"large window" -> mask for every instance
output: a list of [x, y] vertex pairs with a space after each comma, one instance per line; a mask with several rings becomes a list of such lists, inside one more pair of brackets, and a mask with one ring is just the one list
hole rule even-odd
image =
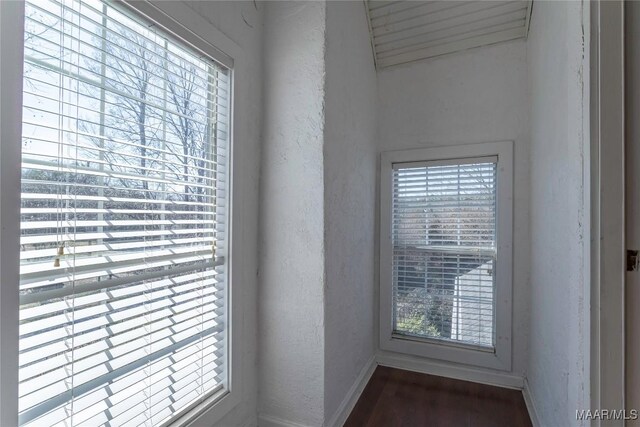
[[166, 35], [161, 30], [100, 0], [41, 0], [26, 2], [23, 105], [19, 371], [19, 424], [37, 426], [160, 425], [228, 386], [227, 188], [230, 70]]
[[[483, 353], [493, 357], [498, 351], [499, 340], [510, 339], [505, 333], [510, 327], [499, 329], [498, 322], [510, 322], [510, 316], [505, 316], [506, 310], [497, 303], [510, 298], [510, 232], [511, 177], [505, 170], [511, 162], [509, 144], [481, 144], [462, 147], [450, 147], [383, 154], [384, 180], [382, 206], [383, 211], [382, 260], [383, 299], [388, 305], [388, 317], [383, 317], [385, 338], [396, 351], [393, 342], [430, 345], [436, 344], [457, 348], [459, 354]], [[474, 363], [473, 356], [459, 361]], [[427, 350], [422, 354], [438, 357]]]

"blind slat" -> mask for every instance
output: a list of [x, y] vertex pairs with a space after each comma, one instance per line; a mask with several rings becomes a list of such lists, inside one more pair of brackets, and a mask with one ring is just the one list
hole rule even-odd
[[[188, 329], [194, 333], [198, 333], [207, 322], [213, 322], [216, 315], [214, 311], [204, 315], [199, 309], [189, 313], [193, 316], [186, 320], [182, 320], [174, 324], [168, 319], [169, 325], [161, 320], [145, 326], [149, 328], [159, 327], [151, 333], [138, 329], [136, 334], [130, 334], [126, 343], [112, 346], [105, 346], [97, 352], [82, 358], [78, 355], [67, 354], [65, 358], [71, 357], [79, 359], [71, 363], [60, 363], [62, 359], [30, 368], [32, 371], [38, 369], [36, 378], [22, 380], [19, 386], [19, 397], [25, 396], [37, 392], [50, 386], [58, 387], [58, 382], [68, 382], [80, 377], [87, 378], [88, 372], [92, 372], [132, 361], [137, 359], [136, 355], [147, 351], [149, 347], [149, 340], [161, 347], [163, 346], [160, 342]], [[45, 391], [41, 396], [54, 397]], [[202, 310], [208, 305], [201, 305]]]
[[[73, 9], [68, 8], [64, 11], [74, 14], [85, 22], [90, 23], [101, 29], [104, 29], [131, 46], [144, 47], [134, 40], [127, 39], [125, 35], [116, 29], [119, 28], [126, 31], [131, 30], [140, 38], [144, 39], [152, 45], [157, 45], [158, 41], [154, 38], [145, 34], [152, 34], [149, 32], [137, 31], [130, 26], [124, 25], [117, 19], [113, 19], [114, 16], [123, 18], [131, 25], [132, 21], [119, 12], [111, 8], [108, 9], [107, 15], [96, 6], [90, 5], [89, 2], [83, 2], [84, 11], [79, 12]], [[185, 50], [175, 48], [167, 53], [175, 59], [185, 59], [196, 66], [199, 61], [204, 60], [208, 62], [211, 59], [198, 55], [191, 55]], [[59, 13], [52, 12], [47, 8], [43, 8], [33, 3], [31, 7], [56, 19], [76, 29], [82, 30], [81, 26], [77, 24], [72, 20], [67, 19]], [[49, 0], [49, 7], [63, 7], [69, 4], [62, 1], [55, 1]], [[219, 65], [216, 69], [219, 74], [225, 76], [227, 70]], [[103, 26], [102, 21], [103, 19], [118, 28], [107, 28]], [[87, 14], [87, 9], [93, 12], [91, 15]], [[90, 18], [93, 14], [97, 19]], [[179, 52], [181, 58], [176, 57]], [[165, 57], [156, 53], [161, 58]], [[187, 58], [184, 58], [186, 53]]]
[[125, 239], [138, 236], [143, 236], [147, 238], [156, 237], [161, 237], [161, 238], [195, 234], [207, 235], [211, 234], [216, 235], [216, 229], [210, 228], [210, 224], [201, 224], [201, 227], [193, 228], [177, 228], [154, 230], [144, 230], [92, 233], [87, 233], [79, 232], [72, 234], [44, 235], [23, 235], [20, 241], [21, 245], [30, 245], [36, 243], [53, 243], [63, 241], [70, 241], [79, 242], [88, 240], [90, 241], [120, 239]]

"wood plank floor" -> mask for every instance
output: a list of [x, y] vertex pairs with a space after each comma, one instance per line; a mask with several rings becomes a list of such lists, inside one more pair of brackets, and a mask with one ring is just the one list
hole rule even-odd
[[345, 427], [394, 427], [398, 426], [415, 427], [421, 426], [436, 427], [532, 427], [521, 391], [503, 388], [378, 366], [345, 424]]

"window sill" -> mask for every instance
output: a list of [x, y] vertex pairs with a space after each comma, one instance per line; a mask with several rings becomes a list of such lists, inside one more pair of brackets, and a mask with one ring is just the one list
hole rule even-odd
[[381, 349], [394, 352], [463, 364], [473, 366], [482, 367], [505, 371], [511, 371], [510, 358], [503, 359], [493, 348], [446, 342], [437, 340], [409, 337], [401, 335], [393, 335], [386, 339], [381, 339], [380, 345]]
[[407, 335], [399, 333], [392, 333], [392, 339], [404, 340], [427, 344], [447, 346], [451, 347], [490, 353], [495, 354], [495, 347], [478, 345], [455, 341], [456, 340], [441, 339], [417, 336], [413, 335]]
[[201, 425], [199, 424], [213, 425], [229, 413], [240, 401], [239, 394], [237, 391], [234, 393], [220, 386], [220, 390], [216, 391], [203, 401], [194, 405], [176, 418], [168, 420], [159, 427], [185, 427], [191, 425]]

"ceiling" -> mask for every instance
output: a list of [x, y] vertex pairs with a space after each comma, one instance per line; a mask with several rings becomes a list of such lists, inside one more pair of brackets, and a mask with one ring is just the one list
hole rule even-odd
[[382, 68], [500, 42], [527, 37], [532, 0], [500, 1], [431, 1], [391, 1], [367, 0], [367, 5], [372, 43], [377, 67]]

